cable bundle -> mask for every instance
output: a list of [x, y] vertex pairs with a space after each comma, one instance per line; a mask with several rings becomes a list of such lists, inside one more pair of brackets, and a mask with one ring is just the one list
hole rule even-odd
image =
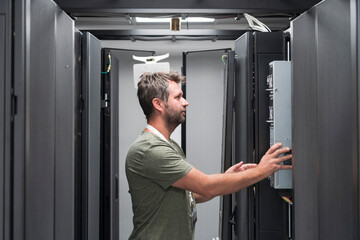
[[254, 17], [246, 13], [244, 13], [244, 16], [248, 22], [250, 27], [254, 30], [260, 31], [263, 32], [271, 32], [270, 28], [268, 27], [263, 23]]

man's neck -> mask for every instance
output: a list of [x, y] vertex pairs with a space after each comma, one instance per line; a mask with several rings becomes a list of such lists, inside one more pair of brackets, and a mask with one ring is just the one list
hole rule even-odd
[[150, 125], [160, 132], [167, 140], [170, 140], [170, 137], [172, 133], [175, 130], [170, 130], [165, 126], [167, 125], [161, 122], [163, 121], [153, 121], [149, 120], [148, 123]]

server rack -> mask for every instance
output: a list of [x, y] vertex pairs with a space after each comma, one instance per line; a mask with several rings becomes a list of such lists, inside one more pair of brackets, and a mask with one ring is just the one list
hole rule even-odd
[[75, 57], [75, 30], [73, 21], [52, 2], [39, 0], [40, 1], [5, 1], [12, 7], [11, 18], [12, 29], [16, 34], [12, 34], [11, 71], [13, 91], [8, 91], [12, 95], [14, 112], [12, 116], [11, 131], [12, 156], [11, 163], [11, 214], [9, 224], [11, 224], [10, 237], [14, 239], [50, 239], [54, 236], [60, 238], [73, 239], [75, 235], [75, 176], [74, 178], [76, 147], [76, 94], [75, 90], [77, 85]]
[[359, 80], [358, 76], [359, 66], [359, 48], [358, 1], [325, 1], [300, 16], [292, 22], [293, 108], [293, 157], [294, 167], [293, 176], [295, 205], [294, 210], [295, 239], [359, 239]]
[[[7, 47], [7, 56], [12, 67], [6, 68], [6, 73], [12, 76], [11, 80], [3, 81], [9, 89], [3, 99], [10, 102], [4, 110], [12, 139], [6, 143], [10, 145], [11, 162], [5, 158], [12, 165], [6, 165], [6, 169], [10, 168], [5, 179], [7, 188], [4, 194], [6, 201], [0, 206], [9, 206], [1, 216], [5, 221], [0, 233], [6, 239], [52, 239], [56, 238], [71, 239], [100, 239], [100, 233], [100, 185], [100, 130], [101, 50], [100, 41], [88, 34], [83, 34], [74, 27], [74, 21], [54, 3], [45, 0], [31, 1], [16, 1], [1, 1], [0, 8], [7, 7], [9, 28], [16, 32], [16, 37], [11, 40], [12, 47]], [[7, 34], [3, 38], [12, 36]]]
[[[276, 60], [285, 60], [287, 48], [284, 32], [261, 33], [259, 32], [248, 32], [235, 41], [235, 52], [236, 56], [235, 69], [235, 162], [245, 161], [243, 163], [258, 163], [269, 147], [269, 131], [267, 122], [269, 101], [266, 90], [266, 78], [268, 74], [269, 66], [270, 62]], [[280, 197], [279, 192], [271, 188], [268, 180], [266, 179], [254, 185], [235, 194], [234, 209], [235, 218], [234, 235], [234, 239], [287, 239], [288, 235], [287, 230], [287, 210], [286, 205]]]

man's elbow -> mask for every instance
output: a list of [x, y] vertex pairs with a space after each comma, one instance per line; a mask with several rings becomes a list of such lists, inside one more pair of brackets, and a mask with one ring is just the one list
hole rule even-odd
[[219, 195], [214, 191], [211, 189], [210, 189], [206, 191], [205, 192], [203, 195], [205, 198], [210, 199], [214, 198], [215, 197]]
[[207, 180], [201, 188], [201, 192], [200, 194], [206, 198], [210, 199], [215, 197], [219, 195], [219, 193], [216, 189], [216, 187], [212, 183], [211, 179], [207, 179]]

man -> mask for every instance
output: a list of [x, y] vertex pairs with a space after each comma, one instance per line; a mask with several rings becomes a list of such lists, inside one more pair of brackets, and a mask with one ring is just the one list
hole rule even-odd
[[279, 165], [280, 162], [290, 159], [292, 155], [277, 157], [289, 151], [288, 147], [280, 149], [281, 145], [277, 144], [271, 147], [258, 164], [245, 164], [241, 162], [233, 166], [223, 174], [206, 175], [188, 163], [183, 152], [177, 143], [170, 139], [170, 136], [177, 126], [185, 121], [186, 107], [190, 104], [184, 99], [179, 83], [184, 82], [184, 77], [177, 73], [171, 72], [169, 73], [146, 73], [141, 76], [141, 80], [138, 84], [138, 98], [147, 120], [148, 125], [129, 150], [126, 161], [126, 173], [129, 185], [134, 216], [133, 220], [134, 228], [129, 239], [144, 240], [154, 239], [167, 240], [184, 240], [193, 239], [195, 222], [197, 218], [196, 203], [206, 202], [216, 196], [236, 192], [253, 184], [269, 176], [279, 169], [291, 169], [290, 165]]

